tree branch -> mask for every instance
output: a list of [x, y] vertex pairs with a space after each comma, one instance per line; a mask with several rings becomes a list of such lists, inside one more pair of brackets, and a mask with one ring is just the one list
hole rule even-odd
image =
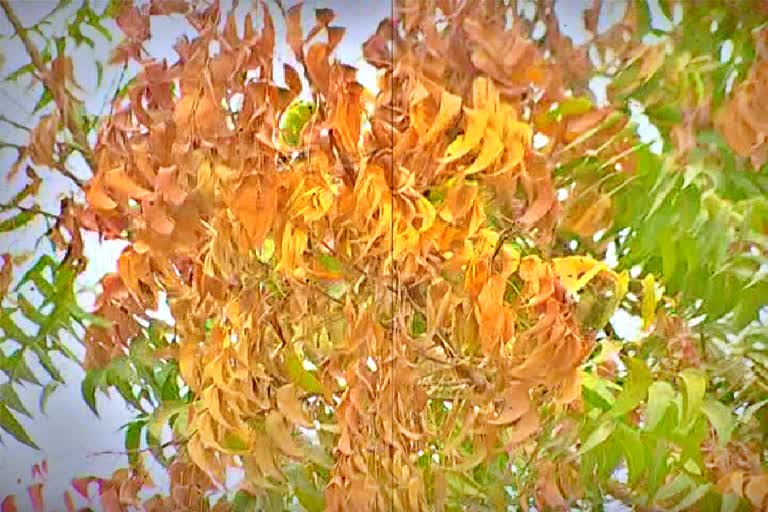
[[[0, 0], [0, 6], [23, 44], [32, 62], [33, 66], [37, 69], [44, 86], [51, 92], [55, 90], [47, 68], [37, 48], [32, 42], [28, 36], [28, 32], [16, 15], [8, 0]], [[95, 161], [92, 153], [89, 148], [87, 137], [77, 120], [75, 112], [71, 109], [65, 109], [64, 105], [60, 104], [62, 98], [57, 98], [57, 104], [60, 111], [65, 114], [66, 122], [66, 126], [72, 134], [75, 143], [79, 146], [79, 150], [83, 153], [84, 158], [93, 171], [95, 171]]]

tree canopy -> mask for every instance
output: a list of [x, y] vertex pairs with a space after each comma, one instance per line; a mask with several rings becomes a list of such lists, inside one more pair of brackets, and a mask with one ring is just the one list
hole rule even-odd
[[[110, 476], [75, 476], [63, 502], [71, 512], [91, 503], [112, 511], [381, 510], [598, 510], [611, 499], [642, 510], [767, 510], [768, 330], [768, 3], [762, 0], [591, 1], [576, 20], [559, 16], [566, 1], [398, 0], [360, 49], [379, 79], [375, 91], [362, 86], [355, 65], [336, 54], [346, 30], [335, 24], [334, 2], [313, 12], [300, 4], [167, 0], [109, 3], [101, 10], [86, 0], [62, 2], [49, 16], [68, 9], [73, 14], [59, 34], [47, 21], [24, 27], [11, 1], [0, 0], [3, 11], [29, 59], [5, 81], [31, 80], [40, 91], [37, 123], [26, 127], [3, 114], [0, 123], [28, 132], [28, 144], [0, 143], [18, 158], [4, 173], [18, 188], [0, 207], [0, 234], [24, 233], [38, 220], [47, 225], [33, 254], [2, 249], [0, 331], [0, 425], [3, 441], [37, 446], [18, 419], [36, 415], [18, 396], [19, 386], [39, 386], [41, 410], [64, 381], [55, 361], [62, 356], [83, 364], [82, 399], [98, 414], [97, 395], [117, 392], [136, 416], [124, 429], [126, 466]], [[127, 243], [113, 272], [102, 276], [94, 308], [84, 306], [76, 280], [87, 268], [83, 238], [84, 232]], [[99, 82], [106, 67], [122, 69], [103, 112], [88, 112], [72, 51], [109, 46], [110, 57], [94, 61]], [[159, 58], [148, 49], [154, 19], [170, 15], [195, 32], [176, 41], [173, 59]], [[68, 183], [55, 212], [42, 208], [40, 186], [54, 174]], [[32, 510], [43, 511], [43, 463], [28, 490]], [[148, 463], [167, 470], [171, 488], [154, 495]], [[221, 492], [231, 471], [243, 475], [236, 495]], [[24, 510], [25, 497], [6, 497], [1, 512]], [[567, 34], [566, 23], [584, 23], [583, 42]], [[151, 314], [166, 304], [173, 321]]]

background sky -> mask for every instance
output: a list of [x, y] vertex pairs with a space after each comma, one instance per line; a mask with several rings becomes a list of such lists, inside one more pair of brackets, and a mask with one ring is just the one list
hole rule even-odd
[[[98, 396], [99, 419], [94, 416], [80, 396], [80, 383], [84, 374], [77, 364], [60, 358], [57, 362], [67, 383], [50, 398], [45, 416], [35, 409], [34, 420], [20, 419], [24, 426], [42, 450], [36, 451], [4, 435], [6, 446], [0, 446], [0, 498], [10, 493], [25, 494], [33, 464], [47, 458], [49, 468], [46, 493], [48, 505], [56, 508], [72, 477], [92, 474], [105, 476], [126, 464], [120, 427], [133, 418], [119, 395]], [[338, 58], [360, 68], [359, 79], [369, 89], [375, 89], [375, 71], [362, 61], [361, 45], [375, 30], [380, 20], [390, 15], [391, 4], [385, 0], [329, 0], [305, 2], [304, 22], [308, 29], [314, 21], [313, 9], [320, 6], [333, 8], [337, 16], [334, 23], [348, 30], [337, 51]], [[96, 49], [67, 47], [68, 54], [72, 57], [87, 109], [92, 113], [102, 113], [117, 84], [120, 66], [105, 66], [102, 85], [97, 87], [95, 60], [105, 61], [113, 44], [94, 32], [87, 34], [96, 41]], [[85, 236], [85, 254], [89, 261], [88, 268], [77, 284], [83, 288], [78, 298], [83, 306], [90, 307], [95, 297], [94, 292], [101, 276], [116, 269], [116, 260], [125, 244], [118, 241], [99, 243], [95, 236]], [[0, 83], [0, 114], [30, 127], [36, 118], [31, 113], [40, 94], [40, 85], [30, 86], [28, 77], [14, 83]], [[151, 34], [147, 49], [154, 57], [176, 60], [172, 46], [181, 34], [193, 34], [181, 16], [152, 17]], [[5, 60], [0, 69], [1, 77], [29, 62], [18, 39], [9, 39], [13, 31], [4, 15], [0, 15], [0, 48]], [[579, 44], [586, 36], [581, 15], [585, 0], [564, 0], [557, 3], [557, 11], [566, 32]], [[41, 222], [28, 230], [8, 236], [0, 236], [0, 252], [35, 251], [34, 239], [47, 228]], [[33, 24], [57, 6], [55, 1], [16, 0], [11, 2], [25, 26]], [[59, 175], [43, 174], [44, 182], [41, 191], [43, 209], [56, 213], [60, 195], [68, 190], [68, 181]], [[16, 156], [12, 150], [0, 149], [0, 202], [6, 201], [23, 185], [22, 181], [8, 183], [4, 178]], [[275, 9], [273, 14], [279, 44], [278, 59], [294, 64], [284, 45], [284, 25]], [[3, 125], [0, 139], [18, 144], [26, 144], [26, 133]], [[39, 388], [27, 388], [20, 396], [31, 410], [36, 408]], [[605, 2], [606, 14], [615, 19], [623, 14], [623, 1]], [[61, 33], [64, 20], [74, 9], [61, 11], [46, 33]], [[72, 162], [77, 174], [84, 178], [90, 174], [81, 160]], [[618, 329], [634, 329], [633, 321], [625, 319], [619, 322]], [[90, 3], [98, 13], [105, 7], [106, 0], [95, 0]], [[79, 355], [83, 354], [83, 348], [74, 339], [69, 347]], [[107, 24], [117, 42], [122, 37], [114, 24]], [[240, 12], [244, 13], [252, 4], [248, 0], [240, 2]], [[647, 127], [645, 137], [654, 138], [653, 130]], [[599, 98], [601, 85], [599, 79], [594, 85]], [[163, 474], [158, 474], [157, 484], [164, 485]], [[652, 5], [655, 19], [659, 12], [656, 5]], [[41, 47], [43, 39], [35, 39]]]

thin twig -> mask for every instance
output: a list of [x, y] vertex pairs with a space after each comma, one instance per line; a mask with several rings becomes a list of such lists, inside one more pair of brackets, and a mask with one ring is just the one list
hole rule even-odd
[[[49, 72], [37, 48], [32, 42], [28, 36], [28, 31], [24, 27], [11, 6], [8, 0], [0, 0], [0, 6], [23, 44], [34, 66], [37, 70], [44, 85], [51, 92], [55, 90], [54, 84], [51, 79]], [[94, 157], [89, 148], [87, 137], [78, 123], [74, 109], [64, 109], [65, 105], [59, 104], [64, 98], [57, 98], [58, 107], [61, 112], [66, 114], [66, 126], [72, 134], [75, 143], [79, 146], [84, 158], [92, 170], [96, 169]]]

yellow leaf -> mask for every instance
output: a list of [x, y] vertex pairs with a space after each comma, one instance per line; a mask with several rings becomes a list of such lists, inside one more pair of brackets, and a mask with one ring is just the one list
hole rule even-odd
[[610, 272], [607, 266], [603, 263], [586, 256], [570, 256], [566, 257], [553, 259], [554, 271], [567, 291], [574, 294], [580, 290], [602, 271], [606, 270]]
[[643, 325], [643, 329], [646, 330], [654, 323], [657, 300], [655, 285], [655, 279], [653, 274], [648, 274], [642, 281], [642, 290], [643, 296], [641, 310]]
[[439, 111], [429, 130], [423, 138], [421, 144], [429, 144], [439, 135], [445, 131], [449, 124], [460, 112], [462, 101], [461, 97], [444, 91], [442, 93]]
[[475, 161], [464, 171], [468, 175], [483, 171], [492, 165], [500, 156], [504, 150], [504, 146], [498, 134], [494, 131], [487, 131], [484, 137], [483, 145]]
[[456, 138], [447, 148], [444, 156], [440, 161], [445, 164], [455, 161], [472, 151], [477, 147], [484, 136], [489, 119], [489, 112], [485, 110], [479, 110], [465, 109], [465, 115], [467, 119], [467, 125], [465, 133]]

